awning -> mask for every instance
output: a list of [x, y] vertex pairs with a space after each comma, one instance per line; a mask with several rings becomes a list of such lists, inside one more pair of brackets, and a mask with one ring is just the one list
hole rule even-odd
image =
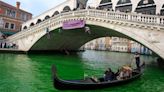
[[17, 32], [11, 32], [5, 31], [1, 31], [2, 34], [7, 35], [12, 35], [16, 33]]

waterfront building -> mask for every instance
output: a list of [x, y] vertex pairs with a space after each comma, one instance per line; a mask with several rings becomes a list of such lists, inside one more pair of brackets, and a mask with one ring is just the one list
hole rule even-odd
[[133, 53], [137, 52], [140, 53], [141, 53], [141, 45], [138, 43], [133, 41], [129, 42], [131, 43], [131, 47], [130, 51]]
[[111, 37], [105, 37], [105, 49], [109, 51], [111, 50], [111, 44], [112, 40], [111, 42]]
[[21, 30], [21, 26], [23, 22], [27, 22], [26, 21], [31, 19], [32, 18], [32, 14], [28, 12], [21, 9], [20, 8], [20, 2], [16, 2], [16, 6], [13, 6], [2, 1], [0, 1], [0, 30], [4, 35], [8, 36], [20, 31]]
[[126, 52], [128, 52], [128, 49], [129, 45], [128, 47], [129, 40], [127, 39], [116, 37], [112, 37], [112, 40], [111, 51]]
[[147, 48], [144, 46], [136, 42], [132, 41], [130, 41], [131, 45], [131, 53], [133, 53], [137, 52], [141, 54], [145, 54], [149, 55], [152, 54], [152, 51]]
[[152, 53], [153, 52], [144, 46], [134, 41], [129, 40], [124, 38], [114, 37], [104, 37], [102, 38], [96, 39], [91, 41], [87, 43], [83, 46], [80, 48], [91, 50], [101, 50], [121, 52], [133, 53], [137, 52], [141, 54], [151, 55]]

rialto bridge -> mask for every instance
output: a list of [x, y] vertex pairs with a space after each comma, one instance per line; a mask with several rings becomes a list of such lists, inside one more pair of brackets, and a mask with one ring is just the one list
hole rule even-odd
[[[163, 58], [164, 58], [164, 31], [164, 17], [159, 15], [149, 15], [138, 13], [126, 12], [111, 11], [99, 9], [80, 9], [86, 6], [86, 3], [79, 5], [84, 2], [81, 2], [78, 6], [78, 7], [82, 7], [79, 9], [75, 9], [73, 8], [77, 7], [77, 2], [73, 2], [72, 7], [71, 6], [68, 10], [68, 7], [55, 14], [56, 8], [54, 8], [30, 20], [23, 24], [22, 31], [18, 32], [18, 33], [7, 38], [6, 41], [8, 43], [14, 43], [18, 46], [17, 50], [26, 52], [31, 51], [56, 51], [65, 49], [68, 50], [72, 51], [77, 50], [83, 45], [88, 42], [94, 39], [101, 37], [111, 36], [122, 37], [134, 40], [149, 48], [150, 49], [158, 55]], [[74, 21], [76, 20], [81, 20], [85, 22], [85, 27], [83, 28], [74, 29], [66, 30], [61, 27], [63, 27], [63, 23], [67, 21]], [[56, 7], [63, 7], [61, 6], [63, 5], [72, 4], [68, 1], [68, 2], [64, 4], [62, 4]], [[85, 32], [87, 26], [91, 32], [92, 33], [89, 33]], [[49, 15], [47, 17], [47, 14], [51, 14]]]

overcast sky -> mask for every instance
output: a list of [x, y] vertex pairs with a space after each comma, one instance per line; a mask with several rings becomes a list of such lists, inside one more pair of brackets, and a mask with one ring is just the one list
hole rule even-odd
[[52, 8], [65, 1], [67, 0], [1, 0], [3, 1], [10, 4], [14, 6], [16, 5], [16, 1], [22, 2], [21, 3], [21, 4], [20, 8], [29, 12], [33, 14], [33, 17], [39, 15], [47, 10], [51, 9]]

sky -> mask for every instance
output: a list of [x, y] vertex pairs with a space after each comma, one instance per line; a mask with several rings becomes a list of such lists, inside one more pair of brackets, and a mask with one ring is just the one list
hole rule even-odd
[[65, 1], [67, 0], [0, 0], [4, 2], [5, 2], [14, 6], [16, 6], [16, 2], [18, 1], [21, 2], [20, 8], [33, 14], [33, 18], [34, 17], [41, 14], [42, 13], [56, 6]]

